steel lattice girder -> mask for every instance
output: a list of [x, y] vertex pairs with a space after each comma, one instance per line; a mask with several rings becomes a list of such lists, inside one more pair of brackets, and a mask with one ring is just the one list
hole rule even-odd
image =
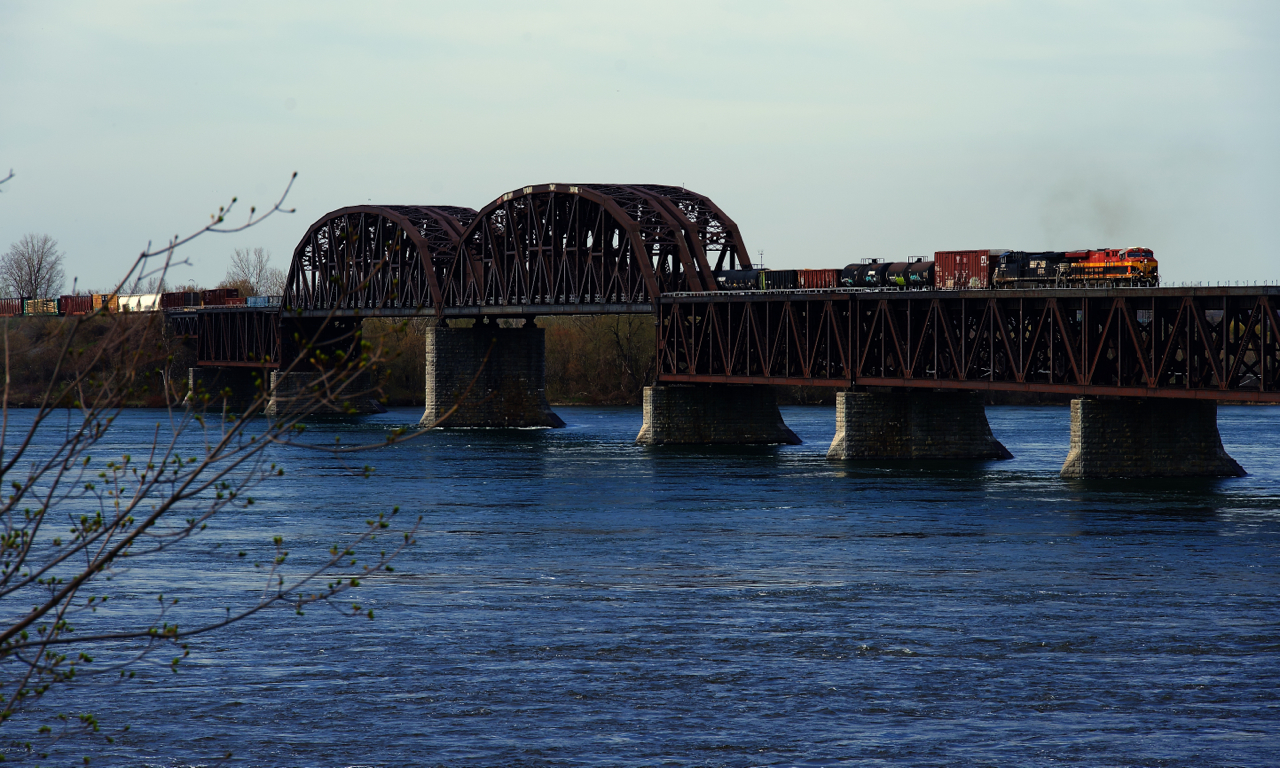
[[184, 311], [166, 313], [165, 318], [174, 337], [179, 338], [197, 338], [199, 334], [197, 313]]
[[709, 199], [680, 188], [655, 185], [545, 184], [508, 192], [483, 208], [465, 234], [454, 269], [450, 273], [450, 304], [464, 306], [611, 304], [646, 304], [663, 292], [686, 290], [712, 291], [717, 288], [709, 256], [715, 256], [717, 269], [732, 261], [751, 266], [737, 226]]
[[659, 304], [658, 368], [660, 380], [851, 386], [855, 385], [1008, 390], [1280, 402], [1280, 288], [1012, 291], [853, 292], [664, 297]]
[[355, 206], [331, 212], [312, 225], [296, 247], [287, 278], [282, 308], [301, 310], [363, 310], [378, 314], [411, 314], [422, 309], [440, 307], [444, 301], [444, 277], [453, 262], [461, 234], [477, 215], [473, 209], [453, 206]]
[[184, 313], [195, 318], [197, 365], [278, 367], [280, 363], [280, 345], [279, 340], [280, 316], [274, 308], [221, 307], [214, 309]]
[[282, 306], [284, 312], [403, 316], [456, 308], [556, 306], [561, 313], [580, 305], [608, 305], [634, 311], [665, 291], [716, 291], [715, 269], [752, 266], [737, 225], [709, 199], [683, 188], [659, 185], [545, 184], [506, 193], [479, 211], [453, 206], [356, 206], [327, 213], [308, 230], [293, 253]]

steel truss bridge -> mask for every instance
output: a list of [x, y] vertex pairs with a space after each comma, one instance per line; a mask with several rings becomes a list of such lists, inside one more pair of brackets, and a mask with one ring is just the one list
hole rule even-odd
[[716, 286], [715, 270], [753, 268], [737, 225], [708, 198], [679, 187], [652, 185], [545, 184], [505, 193], [478, 211], [457, 206], [355, 206], [331, 212], [309, 227], [294, 251], [281, 308], [216, 307], [168, 313], [176, 334], [194, 337], [200, 366], [279, 367], [289, 324], [348, 318], [425, 316], [457, 318], [639, 313], [655, 315], [659, 382], [905, 387], [1280, 402], [1280, 287], [913, 291], [895, 290], [723, 291]]
[[759, 383], [845, 387], [866, 386], [1039, 392], [1084, 395], [1197, 398], [1280, 403], [1280, 287], [1036, 290], [884, 291], [682, 295], [659, 298], [658, 379], [670, 382]]

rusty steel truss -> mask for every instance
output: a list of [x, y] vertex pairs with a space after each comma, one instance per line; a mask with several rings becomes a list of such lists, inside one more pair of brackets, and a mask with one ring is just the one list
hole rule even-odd
[[1076, 394], [1280, 402], [1280, 287], [1170, 289], [815, 292], [793, 293], [727, 293], [662, 297], [657, 310], [658, 381], [1025, 391]]
[[395, 315], [416, 313], [426, 309], [443, 307], [463, 230], [477, 217], [474, 209], [452, 206], [354, 206], [331, 212], [311, 226], [295, 249], [281, 306], [293, 310], [353, 312]]
[[752, 268], [737, 225], [710, 199], [682, 188], [658, 185], [544, 184], [507, 192], [479, 210], [454, 206], [353, 206], [328, 213], [309, 228], [294, 251], [281, 308], [220, 307], [169, 314], [175, 334], [195, 338], [199, 365], [279, 366], [284, 355], [282, 324], [381, 316], [498, 316], [653, 312], [658, 324], [657, 353], [659, 381], [984, 389], [1103, 395], [1180, 397], [1280, 402], [1280, 289], [1267, 287], [1043, 290], [726, 292], [718, 289], [715, 271]]
[[738, 227], [710, 199], [679, 187], [655, 185], [544, 184], [507, 192], [479, 211], [451, 206], [357, 206], [328, 213], [308, 230], [294, 252], [282, 305], [284, 313], [310, 317], [328, 313], [364, 316], [599, 313], [606, 312], [651, 312], [654, 297], [671, 291], [716, 291], [715, 269], [751, 267]]
[[280, 317], [276, 308], [236, 307], [219, 307], [192, 311], [169, 313], [168, 320], [174, 327], [191, 329], [185, 335], [195, 336], [197, 364], [203, 366], [242, 366], [278, 368], [280, 364]]

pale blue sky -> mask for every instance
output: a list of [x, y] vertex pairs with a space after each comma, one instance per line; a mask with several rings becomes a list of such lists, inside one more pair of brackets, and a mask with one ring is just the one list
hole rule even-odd
[[0, 2], [0, 175], [12, 166], [18, 176], [0, 189], [0, 249], [30, 231], [57, 237], [81, 285], [107, 286], [145, 244], [197, 227], [229, 197], [268, 204], [296, 169], [295, 214], [270, 221], [248, 234], [207, 239], [186, 250], [194, 265], [179, 274], [211, 285], [222, 277], [232, 248], [264, 245], [283, 269], [304, 229], [331, 208], [361, 203], [482, 205], [511, 188], [545, 182], [679, 183], [714, 198], [738, 223], [753, 254], [763, 249], [768, 267], [836, 267], [865, 257], [896, 258], [958, 248], [1068, 248], [1140, 245], [1154, 247], [1166, 280], [1280, 280], [1280, 3], [1270, 2], [724, 2], [217, 2]]

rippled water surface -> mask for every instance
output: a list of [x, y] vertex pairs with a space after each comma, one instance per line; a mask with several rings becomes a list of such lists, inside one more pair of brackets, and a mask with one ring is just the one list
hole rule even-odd
[[[87, 682], [64, 692], [61, 704], [98, 711], [106, 730], [133, 727], [113, 745], [94, 743], [95, 765], [192, 765], [231, 751], [237, 764], [271, 766], [428, 765], [1276, 765], [1280, 748], [1280, 408], [1221, 408], [1223, 442], [1251, 475], [1220, 481], [1078, 483], [1057, 478], [1069, 441], [1066, 408], [988, 408], [992, 429], [1017, 457], [1013, 461], [970, 464], [844, 464], [825, 460], [834, 427], [833, 408], [783, 408], [804, 445], [774, 448], [694, 449], [635, 447], [640, 409], [561, 407], [566, 430], [444, 431], [364, 458], [378, 470], [366, 481], [330, 455], [282, 453], [288, 475], [264, 489], [259, 505], [219, 518], [210, 537], [222, 550], [190, 547], [161, 574], [147, 573], [119, 599], [147, 611], [160, 578], [174, 582], [164, 590], [202, 606], [248, 601], [253, 568], [231, 550], [258, 551], [277, 532], [302, 561], [394, 503], [425, 517], [418, 543], [389, 573], [359, 590], [377, 620], [349, 620], [317, 609], [300, 618], [281, 610], [195, 642], [193, 658], [178, 675], [154, 665], [128, 683]], [[313, 434], [374, 439], [421, 414], [402, 410], [350, 424], [316, 424]], [[133, 411], [118, 438], [120, 450], [147, 440], [158, 414]]]

